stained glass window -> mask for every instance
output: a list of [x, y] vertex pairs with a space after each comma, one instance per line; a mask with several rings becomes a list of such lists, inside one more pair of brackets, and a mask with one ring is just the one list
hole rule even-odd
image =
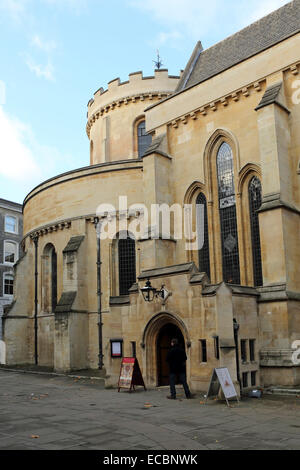
[[137, 129], [138, 133], [138, 154], [139, 158], [143, 157], [147, 149], [148, 149], [152, 142], [152, 136], [146, 133], [146, 125], [145, 121], [141, 121], [143, 122], [140, 122]]
[[223, 142], [219, 149], [217, 156], [217, 171], [218, 177], [219, 199], [220, 224], [221, 228], [222, 253], [223, 269], [223, 278], [226, 283], [240, 284], [239, 246], [238, 241], [235, 192], [234, 179], [233, 156], [231, 148], [226, 142]]
[[127, 238], [118, 240], [119, 269], [119, 291], [120, 295], [128, 295], [129, 290], [136, 281], [136, 261], [135, 242], [128, 234]]
[[262, 264], [261, 257], [260, 228], [259, 230], [259, 219], [257, 211], [261, 207], [262, 201], [262, 190], [260, 181], [257, 177], [253, 177], [249, 184], [249, 205], [250, 217], [251, 229], [252, 247], [253, 267], [254, 285], [257, 287], [263, 285]]
[[57, 255], [55, 251], [55, 250], [54, 246], [51, 253], [51, 271], [52, 275], [51, 292], [52, 312], [53, 310], [53, 313], [57, 305]]
[[203, 217], [201, 217], [200, 221], [197, 221], [198, 230], [199, 230], [203, 233], [199, 234], [200, 238], [203, 237], [203, 242], [204, 242], [203, 246], [199, 251], [199, 272], [205, 272], [210, 279], [210, 268], [209, 245], [208, 223], [207, 212], [207, 203], [205, 195], [202, 193], [200, 193], [196, 201], [196, 205], [200, 206], [204, 209], [199, 213], [203, 214]]

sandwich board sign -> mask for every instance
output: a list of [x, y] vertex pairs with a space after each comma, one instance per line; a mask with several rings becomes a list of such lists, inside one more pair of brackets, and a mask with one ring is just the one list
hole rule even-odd
[[209, 388], [207, 395], [206, 400], [211, 397], [217, 397], [219, 393], [221, 387], [225, 397], [227, 405], [229, 406], [228, 399], [236, 398], [239, 403], [237, 392], [236, 391], [229, 372], [227, 368], [216, 368], [213, 372]]
[[121, 367], [118, 385], [118, 391], [119, 393], [121, 388], [126, 389], [130, 391], [135, 390], [135, 386], [143, 386], [146, 391], [146, 388], [144, 382], [137, 359], [135, 358], [123, 358], [122, 362]]

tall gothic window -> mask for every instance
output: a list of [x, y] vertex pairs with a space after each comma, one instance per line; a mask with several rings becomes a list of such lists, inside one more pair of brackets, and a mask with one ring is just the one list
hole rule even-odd
[[145, 121], [143, 121], [138, 124], [137, 130], [138, 140], [138, 154], [139, 158], [143, 157], [146, 151], [151, 144], [152, 142], [152, 136], [146, 133], [146, 125]]
[[208, 225], [207, 210], [207, 203], [205, 195], [201, 193], [197, 196], [196, 205], [201, 205], [204, 210], [200, 212], [204, 215], [201, 221], [200, 219], [200, 223], [198, 226], [198, 220], [197, 223], [198, 229], [202, 231], [201, 236], [203, 239], [204, 243], [198, 254], [199, 258], [199, 268], [200, 272], [205, 272], [210, 279], [210, 268], [209, 245]]
[[136, 281], [136, 259], [135, 240], [132, 239], [127, 232], [127, 237], [121, 237], [118, 241], [119, 281], [119, 295], [128, 295], [128, 291]]
[[249, 192], [249, 205], [250, 217], [251, 231], [252, 247], [253, 267], [253, 271], [254, 283], [255, 287], [262, 286], [263, 284], [261, 253], [260, 232], [259, 223], [259, 219], [257, 211], [261, 207], [262, 201], [262, 189], [260, 180], [256, 177], [253, 177], [250, 182], [248, 190]]
[[51, 283], [51, 295], [52, 311], [53, 313], [57, 305], [57, 256], [54, 246], [51, 253], [51, 272], [52, 276]]
[[233, 156], [231, 148], [226, 142], [223, 142], [219, 149], [217, 156], [217, 170], [218, 178], [219, 200], [219, 206], [222, 248], [223, 274], [224, 281], [228, 283], [240, 284], [240, 276], [239, 253], [237, 226], [236, 203], [234, 180]]
[[42, 258], [42, 287], [43, 291], [42, 294], [43, 310], [46, 312], [54, 312], [57, 305], [57, 254], [53, 245], [50, 243], [45, 246]]

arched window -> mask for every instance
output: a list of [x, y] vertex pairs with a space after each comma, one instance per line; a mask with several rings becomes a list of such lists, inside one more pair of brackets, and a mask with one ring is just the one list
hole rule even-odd
[[15, 264], [18, 259], [18, 247], [17, 243], [10, 241], [4, 241], [4, 263], [7, 264]]
[[119, 295], [128, 295], [128, 291], [136, 281], [136, 261], [135, 240], [132, 239], [127, 232], [125, 237], [123, 233], [118, 240], [118, 256], [119, 278]]
[[259, 219], [257, 211], [261, 207], [262, 201], [262, 189], [260, 180], [256, 177], [253, 177], [250, 181], [248, 190], [249, 198], [249, 208], [250, 216], [251, 232], [252, 246], [253, 268], [253, 273], [254, 283], [255, 287], [262, 286], [263, 284], [261, 253], [260, 232], [259, 223]]
[[47, 244], [44, 250], [42, 260], [42, 277], [43, 293], [42, 297], [43, 305], [43, 310], [46, 312], [54, 312], [57, 305], [57, 256], [55, 248], [52, 244]]
[[220, 146], [217, 156], [217, 168], [218, 180], [220, 221], [222, 248], [223, 274], [224, 281], [228, 283], [240, 284], [239, 246], [238, 241], [235, 192], [234, 179], [233, 156], [231, 148], [225, 141]]
[[54, 246], [51, 252], [51, 278], [52, 276], [51, 283], [51, 299], [52, 311], [53, 313], [57, 305], [57, 256]]
[[207, 210], [207, 203], [205, 195], [201, 193], [197, 196], [196, 205], [200, 205], [204, 209], [199, 213], [203, 214], [199, 224], [197, 220], [197, 224], [198, 230], [202, 231], [201, 235], [201, 239], [202, 239], [204, 243], [202, 247], [199, 251], [199, 268], [200, 272], [205, 272], [210, 279], [210, 268], [209, 245], [208, 225]]
[[145, 120], [144, 120], [139, 123], [137, 127], [138, 147], [138, 154], [139, 158], [143, 157], [147, 149], [148, 149], [152, 142], [152, 136], [146, 133], [146, 125]]

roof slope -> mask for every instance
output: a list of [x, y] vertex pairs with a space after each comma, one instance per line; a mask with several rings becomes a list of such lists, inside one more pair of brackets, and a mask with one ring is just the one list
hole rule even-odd
[[[191, 71], [191, 58], [188, 64], [175, 92], [178, 92], [186, 88], [193, 86], [206, 80], [247, 59], [300, 32], [300, 0], [294, 0], [256, 22], [199, 54], [198, 48], [198, 57]], [[195, 58], [196, 51], [192, 54]]]

